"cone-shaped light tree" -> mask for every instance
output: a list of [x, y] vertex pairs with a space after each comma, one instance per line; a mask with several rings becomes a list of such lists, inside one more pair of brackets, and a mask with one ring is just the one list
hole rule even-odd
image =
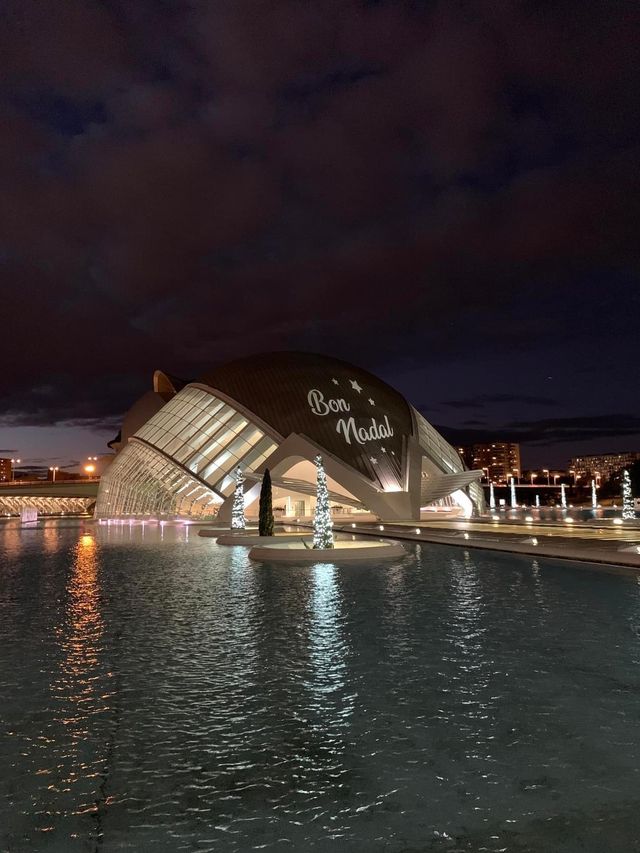
[[235, 530], [244, 530], [246, 526], [246, 521], [244, 511], [244, 476], [239, 466], [235, 472], [235, 478], [236, 484], [232, 508], [232, 513], [231, 528]]
[[315, 459], [315, 463], [317, 467], [317, 486], [316, 505], [314, 519], [314, 530], [313, 549], [329, 549], [334, 547], [333, 540], [332, 525], [332, 521], [330, 513], [326, 474], [323, 466], [322, 457], [318, 455]]
[[272, 490], [271, 479], [269, 469], [265, 469], [262, 481], [259, 503], [259, 536], [273, 536], [274, 524], [274, 519], [272, 505]]
[[631, 481], [630, 475], [628, 470], [624, 468], [622, 482], [622, 516], [623, 520], [631, 520], [635, 518], [634, 503], [632, 492]]

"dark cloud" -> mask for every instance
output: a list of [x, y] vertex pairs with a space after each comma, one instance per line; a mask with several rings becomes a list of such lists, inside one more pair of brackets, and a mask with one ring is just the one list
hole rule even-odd
[[471, 408], [483, 408], [488, 405], [497, 404], [521, 404], [547, 406], [558, 406], [558, 401], [548, 397], [518, 394], [508, 394], [488, 394], [480, 395], [464, 400], [455, 400], [445, 401], [442, 405], [460, 409]]
[[[344, 0], [267, 4], [66, 0], [61, 6], [28, 0], [7, 0], [0, 40], [3, 124], [0, 130], [0, 285], [10, 329], [0, 339], [0, 408], [4, 424], [110, 424], [148, 384], [155, 367], [194, 377], [218, 361], [261, 350], [304, 348], [333, 353], [384, 373], [392, 382], [404, 369], [436, 363], [455, 394], [442, 395], [452, 410], [494, 405], [544, 408], [577, 392], [597, 395], [602, 412], [624, 410], [634, 402], [620, 399], [619, 364], [628, 364], [627, 386], [637, 377], [636, 328], [639, 305], [637, 223], [640, 212], [636, 35], [640, 10], [630, 4], [573, 3], [366, 3]], [[567, 367], [549, 398], [532, 380], [552, 351]], [[487, 364], [483, 385], [468, 379], [473, 366]], [[505, 354], [500, 377], [494, 366], [496, 354]], [[500, 389], [521, 387], [523, 393], [503, 394]], [[563, 414], [581, 410], [574, 399]]]
[[[611, 438], [640, 439], [640, 417], [629, 414], [615, 414], [603, 416], [584, 416], [512, 422], [499, 429], [460, 429], [444, 426], [438, 427], [449, 440], [456, 444], [469, 444], [500, 440], [535, 445], [575, 444], [595, 438], [602, 440]], [[466, 424], [471, 425], [467, 420]]]

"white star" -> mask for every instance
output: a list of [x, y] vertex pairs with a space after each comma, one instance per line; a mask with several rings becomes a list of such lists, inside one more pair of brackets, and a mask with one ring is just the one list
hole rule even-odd
[[381, 447], [381, 451], [384, 453], [386, 453], [387, 452], [385, 447]]
[[370, 457], [370, 459], [371, 463], [375, 465], [375, 463], [376, 465], [378, 460], [374, 457]]
[[370, 405], [375, 406], [375, 401], [371, 398], [369, 398], [368, 401]]
[[353, 390], [356, 390], [359, 394], [362, 390], [362, 387], [358, 384], [357, 380], [350, 380], [350, 384], [351, 384]]
[[332, 378], [332, 383], [336, 385], [339, 385], [338, 379]]

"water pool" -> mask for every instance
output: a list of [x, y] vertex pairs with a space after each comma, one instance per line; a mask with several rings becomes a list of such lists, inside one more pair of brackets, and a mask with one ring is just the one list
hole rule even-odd
[[409, 853], [428, 851], [633, 851], [640, 847], [640, 588], [635, 579], [542, 560], [432, 545], [407, 545], [408, 555], [400, 561], [338, 567], [251, 564], [245, 548], [224, 548], [186, 528], [124, 527], [61, 520], [22, 530], [14, 520], [0, 525], [0, 851], [327, 851]]

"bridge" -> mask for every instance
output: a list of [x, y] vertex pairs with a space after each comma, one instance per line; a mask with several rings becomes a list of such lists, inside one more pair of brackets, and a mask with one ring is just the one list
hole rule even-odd
[[83, 514], [91, 511], [96, 500], [99, 483], [99, 479], [55, 482], [38, 480], [30, 481], [14, 481], [7, 483], [0, 483], [0, 515], [19, 515], [24, 508], [34, 508], [42, 515]]

